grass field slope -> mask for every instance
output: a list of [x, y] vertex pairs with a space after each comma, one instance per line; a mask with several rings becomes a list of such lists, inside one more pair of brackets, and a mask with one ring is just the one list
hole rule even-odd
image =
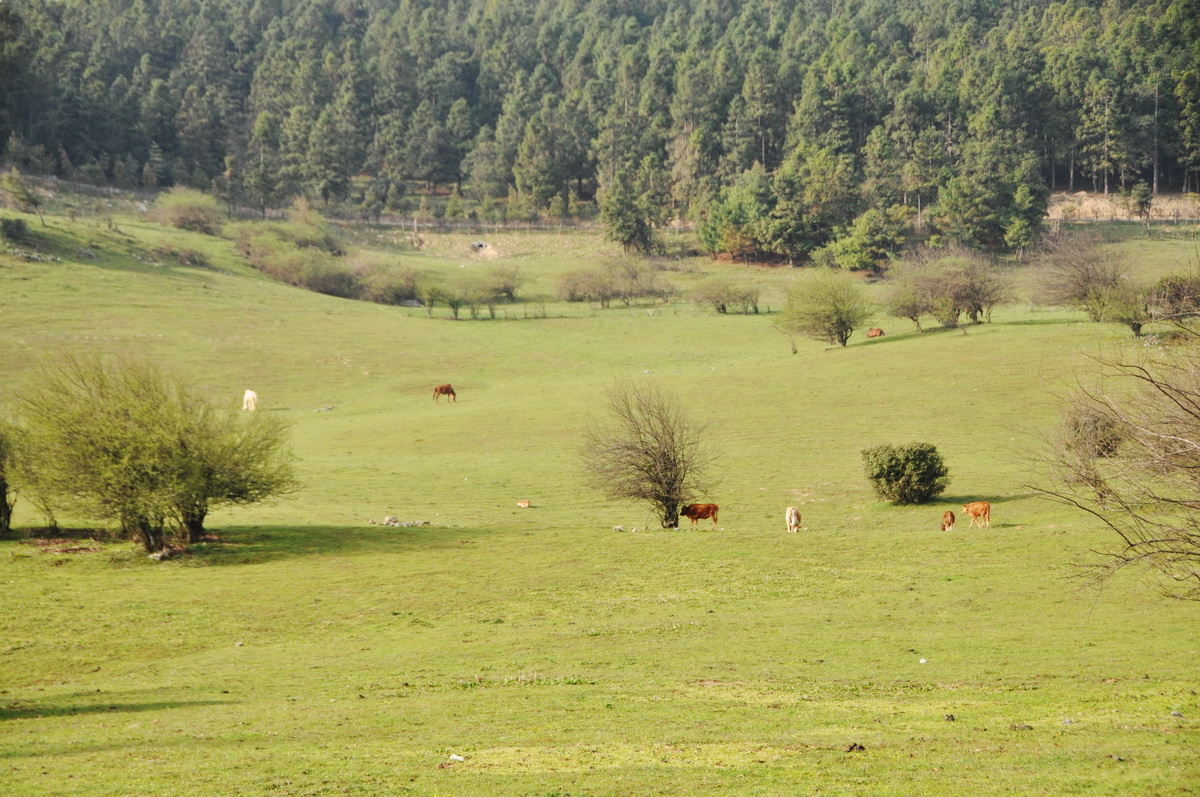
[[[1108, 541], [1095, 522], [1033, 497], [1039, 440], [1059, 419], [1058, 397], [1088, 370], [1088, 356], [1133, 347], [1155, 357], [1155, 343], [1060, 308], [1039, 307], [1027, 267], [1012, 266], [1019, 299], [968, 331], [920, 333], [880, 313], [887, 337], [836, 348], [778, 333], [771, 313], [721, 315], [688, 302], [599, 309], [551, 302], [544, 317], [451, 321], [443, 312], [341, 300], [274, 283], [248, 267], [230, 242], [119, 216], [114, 225], [52, 216], [27, 245], [0, 252], [0, 409], [7, 412], [41, 356], [62, 350], [135, 354], [158, 362], [221, 404], [237, 405], [246, 387], [258, 391], [260, 411], [288, 419], [303, 489], [286, 500], [209, 517], [218, 538], [177, 561], [153, 562], [128, 542], [0, 543], [0, 793], [7, 795], [727, 795], [1196, 794], [1200, 789], [1200, 618], [1195, 605], [1165, 599], [1129, 571], [1097, 593], [1073, 577]], [[605, 389], [617, 378], [650, 379], [678, 397], [716, 448], [720, 529], [656, 530], [646, 507], [609, 501], [586, 485], [580, 451], [583, 429], [603, 412]], [[950, 466], [950, 489], [930, 505], [894, 508], [874, 498], [858, 453], [868, 445], [933, 442]], [[546, 293], [559, 273], [620, 255], [597, 237], [500, 234], [496, 259], [518, 266]], [[684, 288], [714, 273], [758, 281], [774, 310], [793, 272], [678, 257], [666, 276]], [[1148, 275], [1184, 268], [1195, 244], [1182, 237], [1112, 244]], [[465, 237], [446, 236], [396, 258], [429, 272], [479, 268]], [[942, 511], [978, 499], [992, 502], [992, 528], [938, 530]], [[799, 506], [806, 529], [787, 534], [784, 507]], [[451, 382], [459, 401], [433, 403], [432, 386]], [[40, 516], [22, 500], [16, 525], [40, 526]], [[387, 527], [367, 523], [387, 515], [430, 525]]]

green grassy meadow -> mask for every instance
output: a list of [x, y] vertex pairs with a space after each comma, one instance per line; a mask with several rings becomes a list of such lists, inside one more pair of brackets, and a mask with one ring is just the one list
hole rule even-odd
[[[4, 795], [237, 795], [1046, 794], [1176, 795], [1200, 793], [1200, 619], [1195, 605], [1164, 599], [1131, 570], [1096, 592], [1076, 576], [1108, 539], [1095, 523], [1032, 496], [1039, 437], [1058, 420], [1057, 397], [1088, 371], [1088, 356], [1138, 346], [1126, 328], [1085, 322], [1083, 314], [1038, 306], [1030, 270], [1013, 266], [1020, 299], [970, 331], [917, 334], [907, 321], [878, 317], [888, 336], [838, 349], [777, 333], [770, 314], [722, 316], [687, 302], [604, 310], [551, 302], [546, 317], [450, 321], [445, 313], [340, 300], [273, 283], [245, 266], [228, 242], [121, 217], [113, 230], [90, 220], [27, 217], [43, 262], [0, 252], [0, 403], [26, 382], [40, 355], [65, 350], [131, 353], [158, 361], [218, 401], [238, 405], [247, 386], [259, 392], [259, 410], [289, 419], [303, 490], [285, 501], [210, 515], [208, 526], [221, 537], [185, 558], [157, 564], [129, 543], [76, 541], [99, 552], [46, 553], [26, 540], [0, 542], [0, 787]], [[720, 530], [656, 530], [645, 507], [608, 501], [585, 484], [580, 457], [581, 430], [603, 411], [605, 389], [617, 378], [651, 379], [677, 395], [718, 450]], [[859, 451], [872, 444], [915, 440], [934, 442], [950, 466], [951, 486], [935, 504], [900, 508], [877, 502], [862, 474]], [[620, 254], [597, 236], [503, 233], [494, 239], [495, 261], [522, 267], [532, 292], [552, 293], [556, 274]], [[734, 273], [764, 286], [764, 307], [779, 308], [790, 272], [678, 258], [666, 275], [683, 288], [713, 273]], [[1187, 237], [1136, 240], [1111, 244], [1147, 276], [1185, 268], [1196, 247]], [[431, 271], [482, 267], [463, 234], [395, 255], [404, 265]], [[993, 502], [992, 529], [937, 530], [942, 511], [973, 499]], [[204, 252], [210, 268], [184, 267], [147, 254], [167, 245]], [[782, 514], [790, 503], [802, 509], [805, 530], [787, 535]], [[459, 401], [434, 405], [432, 385], [452, 382]], [[389, 514], [430, 526], [394, 528], [368, 524]], [[18, 503], [17, 526], [41, 524], [28, 502]]]

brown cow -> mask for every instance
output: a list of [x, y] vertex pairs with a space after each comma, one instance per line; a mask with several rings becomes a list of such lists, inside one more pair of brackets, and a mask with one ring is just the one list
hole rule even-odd
[[881, 328], [870, 328], [866, 334], [868, 338], [874, 338], [883, 337], [885, 333]]
[[445, 395], [449, 401], [456, 401], [456, 393], [450, 384], [443, 384], [435, 387], [433, 393], [435, 403], [439, 403], [439, 397]]
[[982, 501], [968, 503], [963, 505], [963, 513], [971, 518], [971, 527], [973, 527], [978, 519], [980, 528], [990, 528], [990, 502]]
[[945, 531], [952, 531], [956, 519], [954, 513], [950, 510], [946, 510], [943, 515], [942, 522], [940, 526], [940, 530]]
[[694, 529], [698, 520], [711, 518], [713, 522], [713, 529], [717, 527], [719, 506], [715, 504], [691, 504], [682, 508], [680, 514], [684, 517], [688, 517], [691, 521], [691, 525]]

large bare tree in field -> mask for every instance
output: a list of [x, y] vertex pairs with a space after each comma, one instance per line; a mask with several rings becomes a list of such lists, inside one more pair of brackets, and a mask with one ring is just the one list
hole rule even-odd
[[705, 442], [703, 426], [693, 423], [679, 403], [652, 384], [618, 381], [608, 392], [608, 417], [587, 430], [582, 452], [586, 470], [593, 485], [612, 498], [634, 500], [650, 504], [664, 528], [677, 527], [681, 505], [692, 501], [713, 486], [706, 472], [714, 459]]
[[1158, 573], [1163, 593], [1181, 599], [1200, 600], [1200, 353], [1192, 348], [1149, 363], [1101, 362], [1103, 388], [1079, 388], [1071, 395], [1060, 431], [1050, 448], [1048, 483], [1034, 487], [1048, 498], [1089, 513], [1113, 532], [1112, 543], [1098, 552], [1103, 559], [1089, 568], [1100, 583], [1130, 565], [1145, 565]]

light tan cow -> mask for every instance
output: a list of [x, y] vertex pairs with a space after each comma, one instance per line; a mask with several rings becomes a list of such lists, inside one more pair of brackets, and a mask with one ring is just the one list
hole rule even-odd
[[978, 519], [980, 528], [990, 528], [990, 503], [986, 501], [969, 502], [963, 505], [963, 513], [971, 518], [971, 523], [970, 527], [973, 527]]
[[945, 531], [952, 531], [954, 525], [956, 520], [954, 513], [950, 510], [946, 510], [943, 515], [942, 522], [940, 526], [940, 530]]
[[785, 518], [788, 532], [793, 533], [797, 532], [801, 526], [801, 515], [797, 507], [793, 506], [789, 506], [786, 510], [785, 514]]
[[257, 403], [258, 397], [256, 392], [250, 389], [247, 389], [244, 394], [242, 410], [255, 411]]

